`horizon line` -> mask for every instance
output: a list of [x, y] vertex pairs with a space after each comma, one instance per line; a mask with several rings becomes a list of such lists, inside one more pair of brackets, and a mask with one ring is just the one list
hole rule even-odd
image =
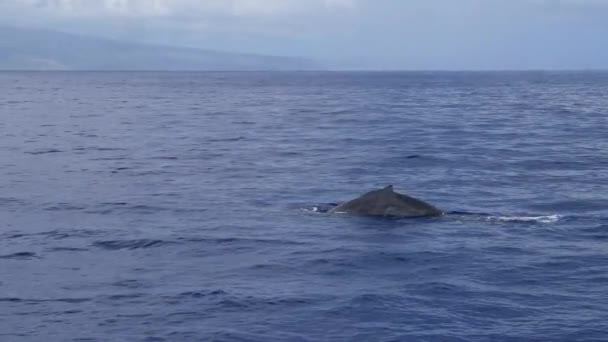
[[0, 69], [0, 72], [173, 72], [178, 73], [182, 72], [209, 73], [248, 73], [269, 72], [282, 73], [287, 72], [310, 73], [320, 73], [325, 72], [329, 73], [352, 72], [350, 73], [363, 72], [394, 73], [401, 72], [415, 73], [436, 72], [443, 72], [447, 73], [452, 72], [456, 73], [461, 72], [556, 72], [608, 72], [608, 68], [546, 68], [512, 69], [508, 68], [502, 69], [387, 69], [365, 68], [359, 68], [355, 69], [266, 69], [227, 69], [223, 70], [203, 69], [178, 69], [174, 70], [170, 69], [64, 69]]

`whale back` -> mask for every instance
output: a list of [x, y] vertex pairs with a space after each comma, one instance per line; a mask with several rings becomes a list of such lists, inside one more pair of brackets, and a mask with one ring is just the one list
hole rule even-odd
[[358, 215], [376, 216], [397, 217], [413, 217], [436, 216], [444, 215], [442, 211], [427, 203], [418, 199], [402, 194], [394, 192], [392, 185], [385, 187], [385, 188], [368, 192], [359, 197], [335, 207], [331, 212], [336, 213], [344, 213]]

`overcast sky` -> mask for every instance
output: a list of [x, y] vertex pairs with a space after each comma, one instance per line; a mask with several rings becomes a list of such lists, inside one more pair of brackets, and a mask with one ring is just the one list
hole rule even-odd
[[608, 0], [0, 0], [0, 23], [28, 27], [46, 28], [131, 41], [139, 41], [222, 50], [293, 56], [311, 57], [334, 67], [385, 69], [608, 69]]

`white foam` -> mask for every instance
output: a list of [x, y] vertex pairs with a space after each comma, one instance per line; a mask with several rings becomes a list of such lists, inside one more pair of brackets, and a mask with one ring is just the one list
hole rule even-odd
[[553, 223], [558, 222], [562, 216], [554, 214], [555, 215], [537, 216], [491, 216], [487, 219], [491, 221], [510, 222], [526, 222], [549, 223]]
[[323, 213], [323, 212], [320, 208], [315, 206], [316, 207], [308, 208], [300, 208], [300, 210], [306, 213], [317, 214]]

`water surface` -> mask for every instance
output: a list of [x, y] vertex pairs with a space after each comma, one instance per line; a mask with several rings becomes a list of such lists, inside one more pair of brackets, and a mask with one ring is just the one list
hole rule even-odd
[[[608, 330], [608, 201], [606, 194], [608, 179], [608, 73], [541, 72], [449, 73], [0, 73], [0, 341], [603, 341]], [[329, 215], [318, 209], [387, 185], [453, 213], [441, 219], [389, 220]]]

